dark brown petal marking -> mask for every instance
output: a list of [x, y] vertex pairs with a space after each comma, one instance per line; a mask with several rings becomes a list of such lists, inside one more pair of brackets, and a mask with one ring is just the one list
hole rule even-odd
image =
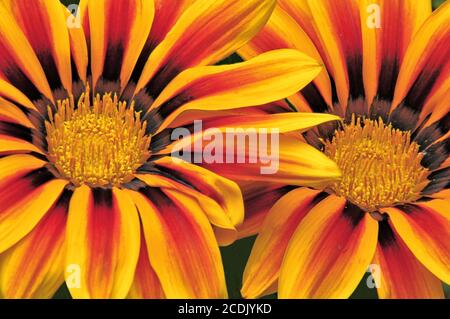
[[348, 219], [348, 220], [355, 229], [364, 217], [365, 212], [360, 208], [356, 205], [352, 204], [351, 202], [347, 201], [343, 211], [343, 216]]
[[378, 93], [377, 97], [381, 100], [392, 101], [399, 72], [399, 66], [398, 57], [389, 58], [387, 55], [383, 60], [381, 66], [378, 84]]
[[450, 137], [440, 142], [434, 144], [426, 149], [424, 158], [422, 160], [421, 165], [431, 170], [435, 170], [449, 157], [450, 153]]
[[430, 182], [425, 188], [422, 192], [423, 195], [430, 195], [440, 191], [444, 189], [446, 189], [450, 188], [450, 167], [448, 167], [443, 169], [432, 172], [427, 178], [431, 181]]
[[17, 138], [22, 139], [28, 142], [32, 142], [33, 140], [33, 134], [31, 129], [22, 125], [16, 123], [12, 123], [3, 121], [0, 121], [0, 134], [6, 135]]
[[429, 126], [423, 129], [418, 132], [414, 139], [420, 146], [421, 151], [425, 149], [433, 143], [444, 135], [448, 133], [450, 129], [450, 112], [448, 112], [443, 118]]
[[311, 83], [301, 90], [301, 93], [305, 99], [307, 101], [313, 112], [322, 113], [328, 112], [330, 109], [322, 95], [314, 82], [311, 82]]
[[379, 243], [382, 247], [386, 247], [397, 244], [396, 243], [396, 237], [389, 223], [388, 219], [379, 222], [379, 232], [378, 239]]

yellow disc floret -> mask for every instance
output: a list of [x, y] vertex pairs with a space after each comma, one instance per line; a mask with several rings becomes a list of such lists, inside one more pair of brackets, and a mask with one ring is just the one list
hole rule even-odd
[[338, 130], [331, 141], [325, 142], [325, 153], [336, 162], [342, 172], [342, 179], [331, 187], [337, 195], [345, 197], [355, 204], [370, 212], [375, 211], [379, 208], [388, 206], [398, 203], [412, 202], [420, 197], [420, 192], [427, 183], [428, 170], [420, 165], [423, 155], [419, 150], [419, 145], [411, 140], [410, 132], [406, 132], [395, 129], [390, 125], [385, 125], [381, 119], [377, 121], [357, 119], [353, 118], [351, 123], [344, 125], [342, 130]]
[[119, 102], [116, 95], [106, 94], [102, 96], [97, 95], [91, 105], [89, 90], [81, 96], [76, 107], [73, 99], [58, 100], [56, 113], [49, 108], [49, 120], [45, 123], [46, 127], [49, 158], [62, 176], [70, 180], [77, 186], [84, 183], [94, 186], [104, 186], [108, 185], [117, 186], [132, 179], [132, 174], [149, 156], [150, 136], [146, 135], [146, 122], [141, 122], [140, 113], [134, 111], [134, 103], [128, 108], [126, 102]]

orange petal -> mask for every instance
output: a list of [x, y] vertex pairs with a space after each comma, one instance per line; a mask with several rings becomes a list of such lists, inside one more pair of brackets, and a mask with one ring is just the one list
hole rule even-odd
[[388, 101], [392, 100], [400, 66], [403, 60], [405, 52], [411, 41], [413, 36], [422, 24], [431, 13], [431, 2], [427, 0], [363, 0], [359, 4], [362, 29], [363, 55], [364, 85], [367, 99], [369, 106], [375, 96]]
[[[238, 50], [239, 55], [247, 60], [267, 51], [286, 48], [293, 48], [305, 53], [315, 59], [321, 64], [323, 64], [322, 58], [313, 42], [306, 33], [289, 14], [278, 6], [277, 6], [274, 11], [268, 22], [260, 32], [245, 46]], [[306, 87], [301, 91], [307, 101], [304, 108], [297, 102], [295, 97], [289, 100], [296, 106], [298, 111], [319, 111], [317, 99], [317, 95], [313, 98], [310, 94], [313, 89], [319, 92], [319, 96], [323, 99], [325, 105], [332, 105], [331, 96], [331, 86], [329, 76], [325, 67], [318, 76]]]
[[15, 19], [11, 11], [4, 2], [0, 2], [0, 15], [2, 18], [0, 21], [0, 78], [10, 83], [24, 93], [31, 101], [41, 99], [43, 95], [51, 100], [53, 99], [51, 90], [46, 78], [45, 73], [31, 45]]
[[280, 298], [348, 298], [356, 288], [373, 258], [377, 243], [378, 223], [368, 214], [363, 212], [356, 206], [349, 203], [343, 198], [331, 195], [314, 207], [301, 222], [289, 243], [283, 262], [280, 274], [278, 294]]
[[70, 45], [65, 12], [64, 8], [58, 0], [38, 0], [34, 1], [22, 0], [6, 0], [5, 3], [14, 16], [18, 24], [34, 50], [43, 68], [51, 88], [53, 91], [64, 88], [71, 92], [72, 88], [72, 74], [70, 60]]
[[[289, 49], [271, 51], [245, 62], [229, 65], [198, 67], [187, 70], [178, 75], [162, 92], [150, 108], [150, 115], [157, 111], [164, 119], [157, 132], [165, 128], [181, 113], [190, 110], [207, 110], [214, 111], [260, 105], [276, 101], [294, 94], [306, 85], [320, 73], [321, 67], [317, 62], [308, 56], [298, 51]], [[270, 85], [271, 90], [267, 90]]]
[[150, 33], [147, 38], [146, 42], [140, 54], [138, 61], [137, 61], [130, 80], [136, 85], [142, 73], [144, 67], [150, 55], [157, 46], [166, 36], [181, 15], [195, 0], [180, 0], [174, 1], [158, 0], [154, 0], [155, 11], [154, 18]]
[[31, 232], [12, 247], [0, 255], [0, 296], [7, 298], [51, 298], [64, 281], [64, 243], [68, 206], [72, 191], [65, 190], [61, 196]]
[[12, 155], [0, 159], [0, 253], [11, 247], [26, 235], [33, 229], [52, 206], [59, 197], [67, 183], [67, 181], [55, 179], [53, 174], [49, 172], [47, 168], [43, 167], [45, 162], [28, 155]]
[[132, 191], [126, 191], [132, 196], [141, 216], [150, 262], [160, 281], [167, 298], [225, 298], [227, 294], [225, 281], [220, 252], [211, 226], [208, 220], [194, 200], [175, 190], [166, 190], [164, 194], [159, 188], [143, 187], [138, 192]]
[[399, 108], [400, 110], [405, 108], [411, 112], [419, 113], [419, 123], [431, 112], [430, 124], [444, 116], [450, 111], [450, 105], [441, 99], [448, 93], [448, 88], [450, 84], [450, 49], [448, 45], [450, 41], [450, 32], [448, 26], [450, 23], [450, 3], [446, 2], [427, 19], [415, 35], [405, 54], [404, 60], [401, 66], [394, 97], [393, 106]]
[[197, 165], [167, 157], [164, 157], [155, 161], [156, 168], [166, 170], [181, 180], [185, 182], [201, 193], [215, 200], [223, 209], [223, 210], [230, 220], [232, 225], [236, 226], [242, 223], [244, 217], [243, 200], [239, 187], [236, 183], [220, 176]]
[[335, 82], [338, 96], [341, 105], [346, 106], [348, 101], [348, 97], [357, 98], [364, 94], [362, 75], [362, 41], [361, 28], [358, 4], [358, 0], [341, 1], [319, 0], [308, 1], [311, 14], [321, 46], [323, 47], [324, 60], [329, 62], [328, 69]]
[[450, 283], [450, 270], [449, 266], [450, 262], [450, 201], [446, 200], [437, 199], [426, 202], [422, 202], [410, 205], [399, 206], [395, 208], [387, 208], [383, 209], [389, 216], [392, 224], [398, 234], [417, 259], [431, 272], [440, 279], [448, 284]]
[[21, 109], [15, 104], [10, 102], [7, 100], [0, 97], [0, 126], [3, 124], [18, 124], [17, 127], [21, 127], [25, 130], [25, 128], [34, 128], [34, 125]]
[[293, 187], [274, 184], [255, 182], [242, 183], [241, 181], [240, 185], [244, 198], [245, 214], [245, 218], [243, 223], [237, 227], [238, 233], [238, 238], [243, 238], [255, 235], [259, 232], [266, 217], [269, 211], [275, 203], [283, 196], [293, 188]]
[[[70, 203], [67, 227], [67, 244], [66, 269], [75, 269], [79, 270], [75, 273], [66, 272], [66, 281], [72, 297], [77, 298], [126, 298], [132, 284], [139, 255], [140, 243], [139, 218], [134, 204], [129, 196], [123, 191], [116, 188], [110, 189], [91, 188], [84, 185], [76, 188]], [[73, 276], [79, 274], [78, 282]]]
[[4, 80], [0, 78], [0, 97], [1, 97], [18, 105], [24, 106], [26, 108], [34, 110], [37, 110], [33, 103], [31, 102], [25, 94], [11, 84]]
[[443, 289], [441, 281], [432, 274], [418, 261], [392, 227], [389, 221], [384, 221], [379, 223], [379, 241], [375, 255], [374, 264], [379, 266], [379, 269], [372, 268], [372, 276], [379, 279], [378, 296], [385, 299], [400, 298], [398, 299], [411, 298], [427, 299], [434, 298], [444, 298]]
[[254, 36], [263, 26], [267, 21], [275, 5], [276, 0], [248, 0], [244, 2], [237, 0], [198, 0], [186, 9], [166, 37], [152, 53], [143, 70], [142, 75], [137, 85], [136, 92], [144, 88], [155, 98], [169, 81], [181, 71], [194, 66], [213, 64], [228, 56]]
[[141, 244], [138, 263], [137, 263], [135, 275], [133, 283], [128, 294], [128, 298], [137, 299], [161, 299], [165, 297], [164, 293], [157, 275], [156, 274], [150, 263], [147, 244], [145, 240], [144, 234], [141, 228]]
[[[221, 161], [204, 162], [202, 166], [211, 170], [221, 175], [236, 181], [260, 181], [291, 185], [308, 186], [320, 188], [324, 188], [334, 181], [340, 178], [341, 173], [335, 162], [330, 159], [320, 151], [306, 143], [299, 141], [298, 138], [282, 134], [278, 136], [271, 134], [266, 134], [262, 138], [267, 138], [267, 146], [264, 151], [260, 151], [253, 149], [248, 146], [249, 143], [236, 142], [236, 150], [232, 152], [227, 151], [227, 147], [225, 144], [223, 149], [216, 149], [216, 154]], [[251, 158], [256, 158], [256, 161], [251, 161]]]
[[[148, 36], [152, 24], [154, 13], [154, 4], [153, 0], [142, 1], [138, 0], [97, 0], [88, 2], [89, 25], [90, 35], [92, 80], [94, 89], [99, 84], [107, 85], [111, 83], [115, 83], [119, 80], [121, 90], [126, 86]], [[103, 81], [98, 84], [98, 80]]]
[[270, 288], [277, 282], [285, 253], [292, 236], [303, 218], [307, 215], [310, 210], [319, 201], [325, 197], [320, 195], [320, 191], [313, 190], [306, 188], [298, 188], [288, 193], [275, 203], [273, 207], [266, 216], [254, 245], [246, 266], [243, 277], [243, 286], [240, 293], [246, 298], [256, 298], [268, 293]]

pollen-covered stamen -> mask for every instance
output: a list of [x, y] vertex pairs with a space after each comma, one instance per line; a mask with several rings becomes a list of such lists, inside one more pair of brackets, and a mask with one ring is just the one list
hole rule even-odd
[[84, 183], [94, 186], [119, 185], [132, 179], [132, 174], [149, 156], [150, 136], [146, 135], [146, 122], [141, 122], [140, 113], [134, 111], [134, 102], [128, 108], [126, 102], [119, 102], [116, 95], [106, 94], [102, 96], [97, 95], [91, 105], [89, 90], [81, 96], [76, 108], [73, 99], [58, 100], [56, 114], [49, 107], [49, 120], [45, 123], [46, 127], [49, 157], [61, 175], [70, 180], [77, 186]]
[[351, 124], [344, 125], [343, 129], [336, 132], [332, 140], [325, 143], [325, 152], [328, 156], [336, 161], [342, 172], [342, 179], [331, 187], [337, 195], [345, 197], [355, 204], [370, 212], [389, 205], [414, 201], [420, 197], [420, 191], [427, 185], [428, 170], [420, 165], [424, 154], [419, 152], [419, 145], [411, 140], [410, 133], [395, 129], [390, 125], [385, 125], [381, 118], [377, 121], [356, 119], [353, 116]]

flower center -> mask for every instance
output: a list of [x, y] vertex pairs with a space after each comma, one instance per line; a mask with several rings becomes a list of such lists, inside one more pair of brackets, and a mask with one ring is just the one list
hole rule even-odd
[[94, 186], [104, 186], [108, 185], [117, 186], [132, 179], [132, 174], [149, 156], [150, 136], [146, 135], [146, 122], [141, 122], [140, 113], [134, 111], [134, 102], [128, 108], [126, 102], [119, 102], [116, 95], [106, 94], [102, 96], [97, 95], [91, 105], [89, 88], [86, 92], [82, 95], [76, 107], [73, 99], [58, 100], [55, 115], [49, 107], [49, 120], [45, 122], [47, 137], [49, 158], [62, 176], [70, 180], [76, 185], [80, 185], [84, 183]]
[[420, 193], [427, 183], [428, 170], [420, 165], [424, 154], [419, 152], [419, 145], [411, 140], [410, 132], [404, 132], [394, 128], [390, 125], [385, 125], [381, 119], [377, 121], [356, 119], [353, 116], [352, 123], [344, 125], [342, 130], [336, 131], [332, 141], [327, 141], [325, 145], [325, 154], [336, 161], [342, 172], [342, 179], [333, 185], [332, 189], [337, 195], [345, 197], [355, 204], [369, 212], [375, 211], [379, 208], [399, 203], [414, 201], [420, 197]]

